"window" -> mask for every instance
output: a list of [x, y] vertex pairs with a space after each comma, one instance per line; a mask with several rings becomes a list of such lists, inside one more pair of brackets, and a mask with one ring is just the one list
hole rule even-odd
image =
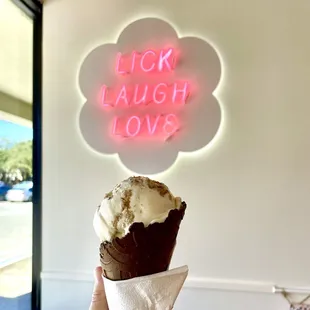
[[0, 38], [1, 42], [0, 57], [0, 195], [0, 309], [7, 310], [21, 310], [40, 309], [40, 287], [41, 253], [41, 33], [41, 6], [38, 0], [0, 0]]

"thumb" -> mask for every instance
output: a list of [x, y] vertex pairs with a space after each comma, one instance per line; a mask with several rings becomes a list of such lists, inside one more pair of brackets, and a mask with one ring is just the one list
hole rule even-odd
[[95, 282], [93, 291], [91, 304], [89, 310], [108, 310], [108, 308], [105, 291], [104, 284], [102, 276], [102, 268], [98, 266], [95, 270], [94, 274], [95, 278]]

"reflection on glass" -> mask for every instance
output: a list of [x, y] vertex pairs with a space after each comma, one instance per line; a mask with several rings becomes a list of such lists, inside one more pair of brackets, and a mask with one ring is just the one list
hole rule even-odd
[[0, 57], [0, 181], [0, 309], [7, 310], [31, 310], [32, 264], [32, 146], [33, 133], [32, 128], [32, 45], [33, 29], [32, 20], [25, 15], [16, 5], [9, 0], [0, 0], [0, 38], [1, 42]]

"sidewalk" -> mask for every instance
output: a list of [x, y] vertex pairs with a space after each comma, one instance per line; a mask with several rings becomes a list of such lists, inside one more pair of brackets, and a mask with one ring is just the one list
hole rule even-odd
[[[0, 296], [3, 297], [12, 298], [27, 294], [27, 293], [31, 292], [31, 288], [32, 282], [31, 280], [32, 276], [32, 261], [31, 257], [0, 269]], [[1, 310], [3, 309], [0, 307]]]
[[[31, 260], [32, 244], [32, 203], [18, 203], [0, 202], [0, 297], [13, 298], [29, 293], [31, 291], [32, 279], [32, 264]], [[4, 309], [0, 307], [0, 310]]]
[[31, 257], [0, 269], [0, 310], [31, 310], [31, 280], [31, 270], [32, 262]]
[[27, 295], [20, 296], [16, 298], [11, 299], [9, 298], [4, 298], [0, 297], [0, 309], [3, 310], [30, 310], [31, 308], [31, 294], [25, 294]]

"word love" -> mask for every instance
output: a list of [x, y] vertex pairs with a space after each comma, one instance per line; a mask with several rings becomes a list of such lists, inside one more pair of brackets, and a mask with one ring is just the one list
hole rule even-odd
[[139, 136], [151, 137], [150, 136], [162, 137], [166, 139], [170, 137], [179, 130], [179, 122], [177, 116], [174, 114], [159, 114], [152, 116], [149, 115], [141, 116], [134, 115], [126, 118], [116, 117], [113, 122], [112, 129], [112, 136], [120, 136], [129, 138], [133, 138]]
[[101, 99], [101, 104], [105, 107], [128, 106], [146, 105], [153, 102], [158, 105], [166, 103], [179, 104], [185, 104], [190, 94], [189, 89], [189, 83], [185, 81], [178, 81], [171, 84], [166, 83], [162, 82], [155, 85], [137, 84], [133, 86], [129, 85], [124, 85], [117, 89], [113, 89], [109, 88], [105, 85], [102, 86], [100, 95]]
[[118, 53], [116, 59], [116, 65], [115, 69], [117, 74], [123, 75], [127, 74], [131, 74], [135, 72], [143, 72], [147, 73], [152, 72], [171, 72], [175, 68], [176, 60], [176, 54], [173, 48], [167, 49], [162, 49], [158, 51], [150, 50], [150, 49], [140, 53], [135, 51], [134, 51], [129, 55]]

